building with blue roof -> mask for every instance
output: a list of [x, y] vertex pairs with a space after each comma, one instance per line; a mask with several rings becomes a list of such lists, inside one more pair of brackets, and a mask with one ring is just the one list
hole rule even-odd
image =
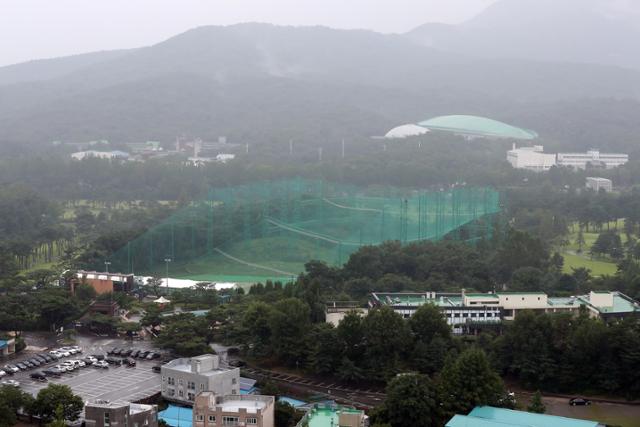
[[14, 337], [9, 339], [0, 339], [0, 355], [5, 356], [15, 353], [15, 341]]
[[476, 408], [467, 415], [457, 415], [447, 422], [446, 427], [603, 427], [603, 425], [595, 421], [583, 420], [551, 415], [532, 413], [507, 409], [485, 406], [481, 406]]

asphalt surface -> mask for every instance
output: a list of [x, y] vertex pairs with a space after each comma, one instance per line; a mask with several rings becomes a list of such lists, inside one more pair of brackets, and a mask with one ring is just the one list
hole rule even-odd
[[[151, 367], [160, 364], [159, 360], [144, 360], [136, 359], [136, 367], [131, 367], [111, 365], [108, 369], [97, 368], [89, 366], [75, 370], [57, 377], [49, 377], [46, 382], [37, 381], [30, 378], [30, 374], [41, 371], [64, 361], [72, 359], [80, 359], [93, 354], [105, 354], [113, 347], [151, 350], [158, 351], [152, 347], [150, 342], [138, 341], [133, 342], [120, 339], [88, 337], [78, 337], [75, 343], [83, 349], [83, 353], [74, 355], [25, 371], [3, 378], [19, 381], [21, 389], [34, 395], [41, 389], [52, 383], [69, 385], [72, 390], [86, 401], [98, 399], [113, 401], [135, 401], [152, 396], [160, 391], [160, 374], [152, 371]], [[39, 353], [22, 352], [19, 356], [5, 362], [9, 364], [14, 364], [32, 357]]]

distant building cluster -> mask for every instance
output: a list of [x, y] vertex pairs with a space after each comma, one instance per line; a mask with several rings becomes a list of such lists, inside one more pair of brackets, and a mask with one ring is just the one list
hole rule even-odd
[[228, 143], [226, 137], [219, 137], [216, 142], [205, 142], [200, 139], [190, 140], [179, 138], [175, 141], [175, 149], [165, 149], [160, 142], [156, 141], [137, 142], [120, 144], [126, 151], [108, 149], [113, 145], [108, 141], [104, 140], [81, 143], [65, 143], [58, 141], [51, 143], [57, 147], [70, 147], [77, 150], [70, 154], [71, 159], [80, 161], [91, 158], [119, 161], [132, 161], [143, 162], [150, 159], [164, 158], [177, 155], [186, 156], [186, 163], [195, 166], [201, 166], [208, 163], [226, 163], [236, 158], [237, 153], [243, 145]]
[[536, 172], [542, 172], [547, 171], [554, 166], [570, 167], [574, 169], [610, 169], [625, 165], [629, 160], [628, 154], [602, 153], [598, 150], [593, 149], [583, 153], [560, 153], [554, 154], [544, 153], [543, 146], [539, 145], [516, 148], [515, 143], [510, 151], [507, 152], [507, 160], [515, 169], [524, 169]]
[[[518, 313], [527, 310], [548, 313], [567, 313], [578, 314], [582, 309], [592, 317], [606, 320], [640, 316], [640, 303], [617, 291], [607, 291], [591, 292], [586, 295], [567, 297], [550, 297], [542, 292], [508, 292], [486, 293], [468, 293], [463, 290], [459, 293], [442, 293], [434, 292], [412, 293], [371, 293], [368, 304], [369, 309], [379, 307], [390, 307], [404, 318], [409, 318], [423, 305], [432, 304], [440, 309], [444, 318], [455, 334], [473, 334], [479, 330], [498, 325], [505, 320], [514, 320]], [[360, 308], [344, 304], [340, 305], [330, 303], [327, 307], [326, 321], [336, 325], [343, 319], [345, 315], [354, 310], [364, 315], [367, 309]]]
[[598, 192], [601, 190], [607, 192], [613, 191], [613, 182], [609, 179], [598, 177], [586, 177], [586, 188]]

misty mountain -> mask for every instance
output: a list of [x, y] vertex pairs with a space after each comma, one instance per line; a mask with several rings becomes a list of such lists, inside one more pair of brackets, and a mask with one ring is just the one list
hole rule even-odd
[[[80, 141], [101, 138], [122, 141], [155, 139], [170, 141], [181, 134], [211, 138], [226, 134], [231, 140], [264, 143], [279, 139], [297, 138], [318, 141], [336, 141], [343, 137], [364, 137], [381, 133], [398, 124], [422, 120], [435, 115], [459, 113], [485, 115], [535, 129], [544, 135], [546, 122], [532, 123], [550, 104], [558, 114], [571, 114], [586, 105], [605, 105], [604, 120], [615, 120], [617, 108], [633, 107], [640, 98], [640, 72], [610, 66], [476, 58], [427, 47], [401, 36], [362, 31], [333, 30], [321, 27], [281, 27], [263, 24], [245, 24], [226, 27], [203, 27], [189, 31], [153, 46], [117, 52], [103, 52], [77, 57], [38, 61], [0, 68], [0, 141], [42, 143], [57, 139]], [[633, 116], [640, 108], [626, 113]], [[579, 142], [593, 144], [588, 138]], [[552, 138], [555, 126], [549, 126]]]
[[595, 63], [640, 68], [640, 2], [628, 0], [499, 0], [473, 19], [459, 25], [426, 24], [406, 34], [408, 38], [424, 45], [452, 52], [484, 58], [512, 58], [564, 62]]

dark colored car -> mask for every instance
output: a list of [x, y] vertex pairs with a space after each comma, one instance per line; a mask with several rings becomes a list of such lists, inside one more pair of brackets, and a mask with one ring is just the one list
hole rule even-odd
[[54, 368], [50, 368], [52, 369], [46, 369], [42, 371], [43, 374], [47, 376], [51, 376], [58, 377], [61, 375], [60, 371]]
[[27, 360], [22, 362], [26, 367], [28, 369], [34, 368], [35, 366], [36, 365], [31, 362], [32, 361]]
[[47, 361], [44, 357], [40, 356], [36, 356], [33, 358], [42, 364], [46, 364], [47, 362]]
[[100, 361], [100, 360], [104, 360], [105, 358], [106, 357], [102, 354], [92, 354], [94, 355], [90, 355], [93, 357]]
[[16, 365], [20, 370], [24, 370], [28, 369], [28, 366], [23, 363], [17, 363]]
[[120, 356], [127, 357], [131, 355], [132, 351], [132, 349], [127, 349], [123, 351], [120, 354]]
[[118, 348], [117, 348], [113, 351], [112, 355], [120, 355], [121, 352], [125, 350]]
[[153, 372], [160, 373], [161, 371], [161, 367], [160, 365], [156, 365], [151, 368]]
[[124, 361], [128, 367], [135, 367], [136, 365], [136, 360], [130, 357], [124, 360]]
[[141, 351], [139, 350], [133, 350], [131, 354], [129, 354], [131, 355], [129, 356], [134, 358], [138, 356]]
[[143, 359], [147, 357], [150, 352], [151, 351], [141, 351], [143, 352], [139, 353], [138, 358], [139, 358]]
[[581, 398], [573, 398], [569, 400], [569, 404], [572, 406], [586, 406], [591, 405], [591, 401], [587, 399]]
[[154, 357], [155, 352], [154, 354], [154, 352], [150, 352], [145, 358], [145, 359], [150, 360], [152, 360]]
[[29, 362], [35, 366], [39, 366], [43, 363], [38, 360], [34, 358], [30, 358], [32, 359], [29, 359]]
[[111, 357], [107, 357], [105, 360], [107, 363], [115, 365], [120, 365], [122, 364], [122, 360], [117, 358]]
[[113, 348], [107, 351], [107, 354], [115, 354], [113, 353], [117, 350], [120, 350], [116, 347]]
[[44, 373], [40, 372], [35, 372], [31, 374], [30, 373], [30, 378], [40, 381], [47, 381], [46, 375]]

